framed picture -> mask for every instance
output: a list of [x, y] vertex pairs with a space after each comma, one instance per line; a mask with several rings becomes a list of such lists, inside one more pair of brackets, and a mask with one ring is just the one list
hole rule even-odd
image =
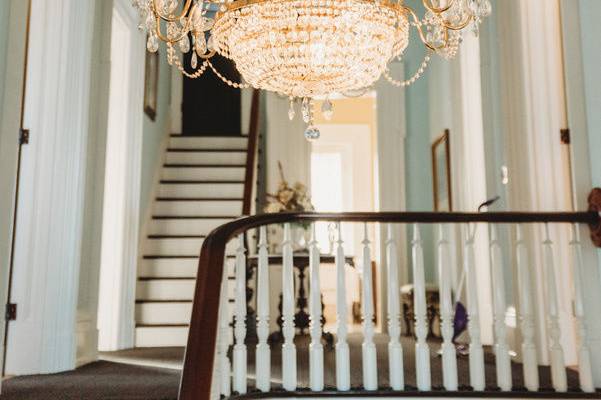
[[431, 147], [433, 179], [433, 185], [434, 207], [435, 211], [444, 212], [449, 212], [453, 211], [452, 200], [451, 171], [450, 146], [450, 132], [447, 128], [439, 138], [434, 141]]
[[155, 120], [157, 112], [157, 99], [159, 67], [159, 56], [158, 52], [152, 53], [146, 50], [145, 69], [145, 78], [144, 101], [144, 112], [148, 115], [151, 120]]

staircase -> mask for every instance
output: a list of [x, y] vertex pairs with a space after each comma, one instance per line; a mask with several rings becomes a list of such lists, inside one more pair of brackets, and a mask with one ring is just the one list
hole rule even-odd
[[[187, 338], [199, 255], [203, 240], [213, 229], [242, 215], [248, 139], [244, 136], [230, 137], [187, 137], [172, 135], [165, 155], [156, 197], [153, 203], [152, 217], [147, 226], [138, 273], [136, 296], [136, 322], [135, 347], [152, 347], [185, 346]], [[228, 254], [234, 254], [232, 249], [228, 249]]]

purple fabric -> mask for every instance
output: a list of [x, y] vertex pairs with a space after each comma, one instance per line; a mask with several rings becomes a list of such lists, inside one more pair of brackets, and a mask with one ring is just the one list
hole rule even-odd
[[454, 328], [453, 343], [461, 333], [467, 328], [468, 320], [467, 313], [466, 309], [462, 303], [457, 302], [455, 308], [454, 324]]

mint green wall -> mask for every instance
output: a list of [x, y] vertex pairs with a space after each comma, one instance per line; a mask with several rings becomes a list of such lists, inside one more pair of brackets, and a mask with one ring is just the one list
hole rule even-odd
[[7, 58], [6, 54], [7, 48], [9, 15], [10, 1], [2, 1], [0, 4], [0, 104], [3, 104], [4, 88], [4, 79], [6, 68]]
[[166, 50], [164, 46], [159, 50], [159, 57], [160, 61], [159, 70], [157, 113], [155, 121], [153, 121], [144, 113], [143, 134], [142, 165], [141, 184], [140, 211], [140, 224], [145, 224], [154, 195], [153, 191], [155, 183], [156, 174], [161, 165], [159, 165], [162, 158], [161, 149], [161, 144], [165, 136], [169, 134], [170, 118], [171, 76], [171, 69], [166, 60]]
[[[601, 26], [599, 23], [599, 16], [601, 16], [601, 2], [597, 0], [580, 0], [580, 18], [581, 38], [583, 65], [586, 110], [590, 158], [592, 187], [601, 187], [601, 83], [601, 79], [599, 73], [601, 70], [601, 47], [599, 43], [601, 36]], [[600, 267], [601, 269], [601, 249], [598, 253]]]
[[[431, 155], [430, 157], [431, 141], [431, 136], [429, 118], [429, 75], [427, 71], [416, 83], [405, 89], [406, 115], [405, 168], [406, 182], [406, 197], [407, 211], [433, 211], [433, 205]], [[423, 60], [426, 50], [416, 32], [412, 29], [410, 44], [403, 57], [405, 74], [405, 78], [410, 78], [419, 68]], [[434, 254], [432, 226], [423, 225], [421, 230], [424, 247], [426, 278], [427, 282], [435, 282]], [[421, 16], [424, 12], [421, 1], [410, 0], [405, 3], [411, 7]], [[408, 238], [412, 237], [412, 229], [408, 227]], [[409, 253], [411, 248], [409, 243], [407, 249]]]
[[601, 36], [601, 26], [598, 19], [601, 15], [601, 2], [597, 0], [580, 0], [581, 34], [586, 103], [586, 109], [591, 167], [592, 182], [594, 186], [601, 186], [601, 107], [601, 80], [600, 76], [601, 66], [601, 47], [599, 43]]

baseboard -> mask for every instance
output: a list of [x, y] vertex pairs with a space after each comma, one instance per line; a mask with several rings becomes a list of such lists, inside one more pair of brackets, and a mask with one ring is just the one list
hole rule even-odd
[[78, 367], [98, 360], [98, 330], [95, 321], [84, 320], [86, 321], [78, 321], [76, 329], [77, 341], [78, 345], [76, 355], [77, 353], [75, 366]]

